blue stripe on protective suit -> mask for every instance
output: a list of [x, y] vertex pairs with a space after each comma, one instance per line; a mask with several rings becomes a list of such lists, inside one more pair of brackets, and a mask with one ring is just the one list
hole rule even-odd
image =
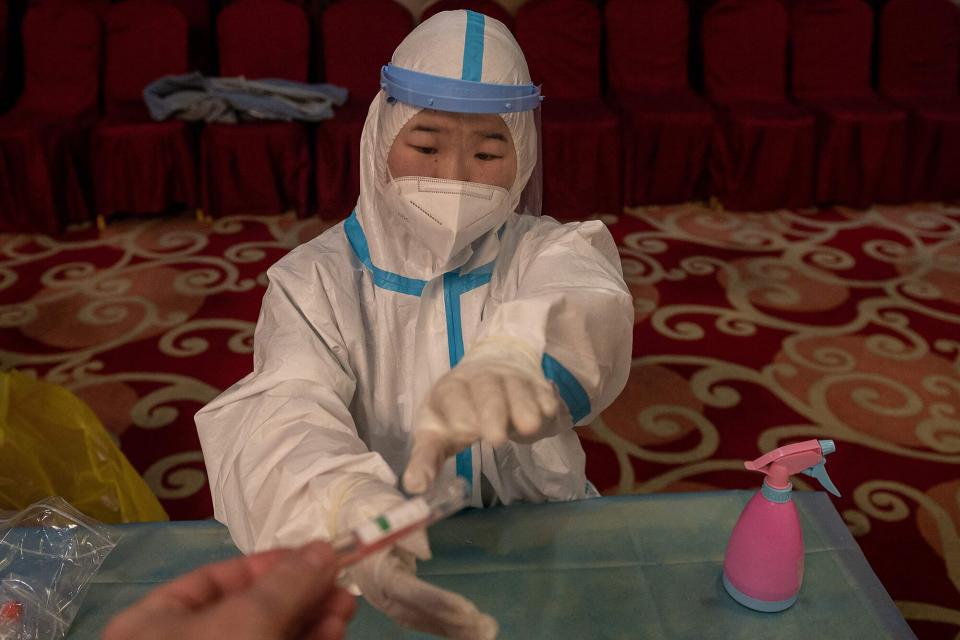
[[574, 425], [591, 413], [591, 409], [589, 397], [575, 376], [562, 365], [553, 357], [545, 353], [542, 358], [542, 367], [545, 377], [550, 380], [556, 385], [563, 400], [570, 411]]
[[375, 286], [401, 293], [420, 297], [427, 281], [407, 277], [380, 269], [373, 264], [370, 258], [368, 243], [354, 210], [345, 222], [345, 232], [349, 242], [357, 258], [372, 273]]
[[[444, 300], [447, 323], [448, 347], [451, 368], [455, 367], [464, 354], [460, 298], [463, 294], [490, 282], [495, 262], [491, 262], [465, 275], [454, 272], [444, 274]], [[352, 249], [358, 260], [372, 273], [375, 286], [405, 294], [420, 296], [427, 282], [383, 270], [374, 265], [370, 257], [368, 242], [354, 210], [344, 224], [345, 232]], [[457, 454], [456, 463], [457, 474], [465, 478], [471, 488], [473, 478], [472, 459], [470, 447]]]
[[[494, 261], [468, 274], [462, 275], [457, 272], [451, 272], [444, 274], [444, 299], [447, 330], [449, 359], [451, 369], [457, 365], [464, 355], [464, 348], [461, 315], [461, 304], [460, 299], [463, 294], [489, 283], [491, 279]], [[468, 447], [456, 455], [456, 467], [457, 475], [463, 477], [472, 488], [473, 474], [471, 448]]]
[[484, 45], [483, 41], [485, 22], [485, 15], [471, 11], [467, 11], [467, 18], [461, 80], [480, 82], [482, 75]]
[[[451, 369], [457, 365], [464, 355], [464, 348], [461, 315], [461, 295], [490, 283], [495, 262], [491, 262], [464, 276], [455, 271], [444, 274], [444, 300], [447, 329], [449, 361]], [[356, 257], [372, 273], [375, 285], [385, 289], [416, 296], [420, 296], [427, 281], [407, 277], [377, 268], [371, 261], [366, 237], [354, 211], [345, 222], [345, 232]], [[550, 355], [544, 354], [542, 358], [542, 367], [545, 377], [555, 383], [571, 414], [574, 424], [590, 414], [590, 401], [585, 391], [573, 374]], [[467, 480], [468, 486], [472, 486], [473, 476], [471, 448], [467, 447], [456, 455], [456, 473]]]

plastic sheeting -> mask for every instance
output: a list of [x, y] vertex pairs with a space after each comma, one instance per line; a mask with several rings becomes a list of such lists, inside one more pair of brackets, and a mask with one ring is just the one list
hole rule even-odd
[[[722, 557], [730, 531], [752, 491], [725, 492], [645, 495], [470, 511], [435, 525], [430, 531], [434, 559], [420, 565], [419, 576], [439, 586], [462, 593], [499, 620], [502, 638], [725, 638], [809, 638], [812, 631], [834, 638], [914, 638], [825, 494], [795, 492], [807, 549], [805, 582], [797, 604], [781, 614], [763, 614], [739, 606], [725, 592], [721, 584]], [[177, 522], [167, 524], [121, 525], [124, 536], [95, 579], [70, 638], [96, 637], [110, 617], [158, 584], [205, 563], [236, 555], [225, 528], [214, 522]], [[403, 629], [362, 602], [347, 635], [354, 638], [426, 638]]]

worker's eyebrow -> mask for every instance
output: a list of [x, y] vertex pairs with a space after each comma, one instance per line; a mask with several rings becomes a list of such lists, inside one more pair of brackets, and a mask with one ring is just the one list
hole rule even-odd
[[447, 128], [431, 125], [421, 124], [415, 126], [412, 131], [424, 132], [429, 133], [447, 133]]
[[492, 139], [501, 141], [506, 142], [506, 137], [502, 133], [494, 131], [484, 131], [474, 131], [474, 135], [487, 139]]

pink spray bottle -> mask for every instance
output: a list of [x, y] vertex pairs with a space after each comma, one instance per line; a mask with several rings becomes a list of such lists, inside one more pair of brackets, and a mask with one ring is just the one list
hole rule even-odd
[[746, 469], [766, 474], [762, 487], [745, 506], [733, 530], [726, 550], [723, 569], [723, 584], [728, 593], [740, 604], [757, 611], [775, 612], [787, 609], [796, 602], [802, 582], [804, 567], [804, 546], [798, 511], [791, 497], [792, 485], [789, 480], [792, 475], [800, 473], [816, 478], [825, 489], [839, 498], [839, 493], [825, 470], [825, 456], [836, 451], [833, 440], [810, 440], [778, 448], [753, 461], [743, 463]]

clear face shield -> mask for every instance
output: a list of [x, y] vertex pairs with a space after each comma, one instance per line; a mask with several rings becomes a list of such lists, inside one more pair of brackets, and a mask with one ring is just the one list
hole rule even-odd
[[512, 213], [540, 215], [542, 186], [540, 139], [540, 91], [535, 85], [500, 85], [435, 76], [388, 65], [382, 68], [381, 82], [387, 103], [381, 111], [380, 131], [385, 134], [396, 131], [386, 154], [377, 167], [377, 184], [390, 209], [397, 213], [440, 259], [451, 257], [485, 233], [500, 227]]

